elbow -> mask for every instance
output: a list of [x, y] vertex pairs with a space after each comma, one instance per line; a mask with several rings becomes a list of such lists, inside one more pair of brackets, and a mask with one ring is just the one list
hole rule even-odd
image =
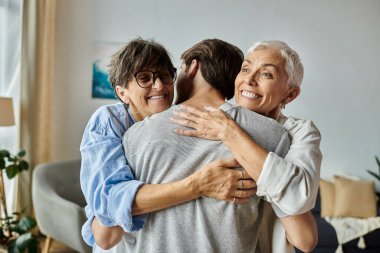
[[119, 226], [109, 227], [103, 227], [96, 218], [95, 218], [92, 224], [92, 230], [94, 237], [96, 245], [103, 249], [104, 250], [108, 250], [115, 246], [116, 245], [121, 241], [124, 234], [124, 230], [120, 227]]
[[101, 236], [96, 236], [98, 235], [94, 234], [94, 238], [97, 246], [103, 249], [104, 250], [108, 250], [112, 248], [117, 245], [122, 238], [122, 234], [117, 235], [113, 235], [112, 237]]
[[300, 242], [295, 245], [292, 245], [301, 251], [304, 252], [312, 252], [317, 245], [318, 240], [317, 237], [313, 237], [315, 238], [310, 238], [309, 240]]
[[[291, 245], [292, 245], [303, 252], [312, 252], [317, 245], [318, 241], [318, 230], [316, 222], [314, 217], [312, 213], [308, 212], [297, 217], [292, 217], [291, 223], [292, 221], [294, 226], [289, 226], [289, 222], [285, 221], [288, 225], [289, 228], [293, 227], [293, 229], [289, 229], [289, 233], [286, 234], [287, 238]], [[295, 220], [298, 224], [294, 225]]]
[[115, 246], [115, 245], [110, 242], [99, 240], [101, 241], [97, 240], [94, 240], [96, 241], [96, 245], [102, 249], [104, 250], [108, 250]]
[[298, 238], [294, 240], [294, 239], [292, 240], [291, 244], [298, 249], [303, 252], [312, 252], [317, 245], [318, 241], [318, 234], [316, 233], [312, 233], [305, 235], [305, 234], [301, 237]]

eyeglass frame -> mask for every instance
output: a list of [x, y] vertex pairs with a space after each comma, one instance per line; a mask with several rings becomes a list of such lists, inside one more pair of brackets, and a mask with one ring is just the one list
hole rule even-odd
[[[161, 82], [166, 85], [173, 85], [177, 78], [177, 68], [173, 68], [171, 73], [169, 70], [170, 75], [171, 74], [173, 74], [172, 79], [174, 80], [170, 83], [163, 83], [161, 78], [160, 77], [160, 71], [152, 72], [154, 71], [148, 70], [140, 70], [134, 74], [133, 75], [138, 85], [142, 88], [148, 88], [153, 87], [157, 78], [160, 78]], [[141, 86], [141, 85], [138, 80], [136, 76], [141, 72], [149, 72], [153, 74], [153, 81], [151, 85], [147, 86]]]

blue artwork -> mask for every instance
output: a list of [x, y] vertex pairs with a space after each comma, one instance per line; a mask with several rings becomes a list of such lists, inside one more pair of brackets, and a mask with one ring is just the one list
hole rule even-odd
[[112, 54], [116, 52], [122, 45], [118, 43], [100, 42], [94, 42], [94, 46], [93, 50], [94, 56], [92, 68], [93, 69], [92, 88], [92, 98], [116, 99], [113, 88], [112, 87], [108, 80], [108, 71], [107, 67], [110, 61]]
[[93, 71], [92, 92], [92, 97], [96, 98], [100, 98], [115, 99], [115, 95], [112, 87], [109, 81], [108, 80], [108, 73], [103, 70], [99, 67], [98, 62], [94, 62], [93, 65]]

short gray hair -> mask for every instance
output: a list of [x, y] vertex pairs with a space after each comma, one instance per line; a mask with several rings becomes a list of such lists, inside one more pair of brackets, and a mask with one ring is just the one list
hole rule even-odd
[[248, 54], [255, 50], [255, 49], [272, 48], [279, 51], [285, 61], [285, 70], [288, 76], [287, 84], [291, 87], [299, 86], [301, 85], [304, 73], [304, 69], [300, 59], [298, 53], [289, 47], [285, 42], [274, 40], [270, 41], [260, 41], [256, 42], [249, 48], [247, 52]]

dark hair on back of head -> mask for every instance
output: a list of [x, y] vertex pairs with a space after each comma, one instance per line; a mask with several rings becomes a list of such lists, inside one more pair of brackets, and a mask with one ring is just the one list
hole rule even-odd
[[114, 90], [117, 85], [125, 87], [134, 74], [140, 70], [156, 67], [160, 69], [166, 68], [171, 71], [174, 67], [167, 50], [160, 44], [152, 40], [145, 40], [141, 38], [138, 38], [131, 41], [116, 52], [112, 57], [109, 66], [109, 80]]
[[207, 39], [198, 43], [183, 53], [181, 57], [188, 68], [194, 59], [200, 62], [201, 70], [204, 79], [213, 87], [219, 91], [228, 99], [232, 98], [234, 94], [234, 81], [241, 68], [244, 57], [243, 52], [237, 47], [224, 41], [217, 39]]

